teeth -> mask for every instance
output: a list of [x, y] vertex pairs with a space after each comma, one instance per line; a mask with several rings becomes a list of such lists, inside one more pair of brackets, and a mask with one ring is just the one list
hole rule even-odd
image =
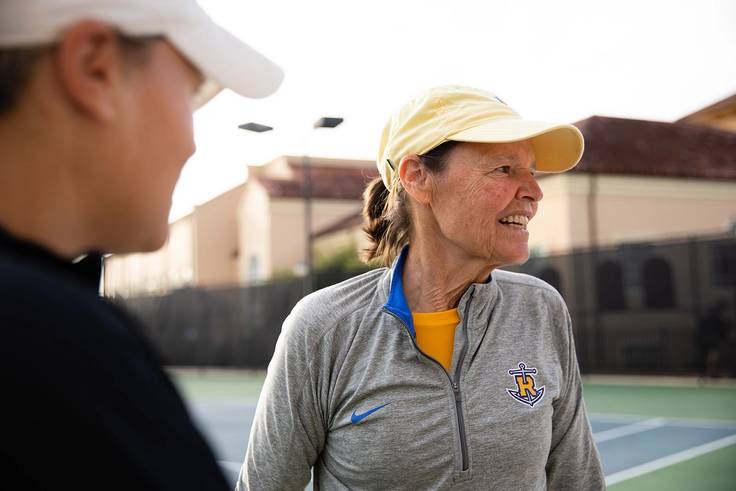
[[512, 223], [526, 227], [529, 221], [528, 217], [521, 215], [512, 215], [514, 216], [510, 216], [500, 219], [501, 223]]

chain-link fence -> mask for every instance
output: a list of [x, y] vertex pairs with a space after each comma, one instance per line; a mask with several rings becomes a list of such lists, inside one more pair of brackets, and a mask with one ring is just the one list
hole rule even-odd
[[[589, 373], [701, 373], [736, 376], [736, 236], [656, 243], [638, 243], [612, 248], [578, 251], [564, 255], [532, 258], [522, 266], [505, 268], [538, 276], [557, 288], [566, 300], [572, 317], [581, 371]], [[253, 286], [222, 289], [182, 289], [163, 296], [131, 298], [122, 301], [143, 320], [149, 336], [169, 365], [265, 367], [270, 358], [283, 321], [302, 294], [302, 281], [294, 280]], [[318, 273], [315, 283], [318, 289], [358, 273]]]
[[583, 372], [606, 373], [703, 373], [736, 375], [736, 239], [727, 237], [656, 243], [638, 243], [603, 249], [579, 251], [567, 255], [533, 258], [521, 267], [508, 268], [538, 276], [557, 288], [563, 296], [570, 310], [576, 339], [578, 357]]
[[[125, 306], [142, 320], [145, 332], [163, 357], [166, 364], [186, 366], [216, 366], [265, 367], [270, 359], [284, 319], [303, 294], [304, 283], [300, 278], [244, 287], [218, 288], [183, 288], [161, 296], [147, 296], [113, 299]], [[335, 273], [316, 274], [315, 286], [321, 288], [348, 278], [357, 273]]]

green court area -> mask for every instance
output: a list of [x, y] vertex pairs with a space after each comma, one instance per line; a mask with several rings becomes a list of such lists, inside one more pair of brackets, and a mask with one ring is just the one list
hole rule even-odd
[[[736, 490], [736, 380], [709, 380], [703, 383], [693, 378], [669, 378], [603, 377], [587, 376], [584, 380], [584, 397], [610, 489], [617, 491], [640, 490]], [[170, 369], [174, 379], [190, 405], [197, 420], [215, 448], [223, 468], [234, 478], [241, 462], [255, 406], [265, 375], [264, 371]]]
[[168, 371], [173, 377], [176, 384], [187, 400], [194, 401], [211, 401], [241, 399], [257, 402], [265, 377], [265, 370], [238, 370], [216, 369], [172, 368]]
[[736, 472], [733, 467], [736, 463], [736, 443], [732, 445], [650, 473], [612, 485], [609, 489], [617, 491], [664, 490], [696, 490], [700, 491], [731, 490], [736, 489]]
[[625, 415], [656, 416], [663, 417], [728, 420], [736, 421], [736, 381], [714, 380], [700, 383], [695, 379], [664, 379], [658, 382], [655, 378], [643, 378], [638, 381], [633, 377], [620, 378], [606, 377], [605, 381], [593, 375], [584, 385], [584, 396], [589, 413], [611, 413]]
[[[595, 421], [601, 415], [612, 414], [626, 416], [670, 418], [677, 421], [692, 422], [712, 422], [726, 428], [730, 426], [736, 427], [736, 382], [713, 380], [702, 382], [692, 379], [673, 380], [667, 379], [660, 381], [649, 378], [638, 381], [630, 378], [618, 381], [612, 379], [602, 382], [594, 376], [585, 384], [584, 395], [591, 420]], [[658, 465], [653, 465], [653, 470], [643, 469], [644, 474], [609, 485], [609, 489], [617, 491], [664, 490], [736, 491], [736, 438], [720, 440], [723, 448], [692, 443], [694, 451], [672, 452], [681, 456], [682, 461], [661, 459]], [[601, 453], [604, 461], [607, 455], [601, 447]]]

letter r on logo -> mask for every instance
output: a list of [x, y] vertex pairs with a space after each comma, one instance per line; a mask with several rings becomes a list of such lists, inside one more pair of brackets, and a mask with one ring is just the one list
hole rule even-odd
[[535, 397], [537, 393], [534, 387], [535, 383], [534, 379], [530, 376], [524, 375], [518, 375], [515, 377], [519, 392], [520, 397], [526, 397], [528, 391], [532, 397]]

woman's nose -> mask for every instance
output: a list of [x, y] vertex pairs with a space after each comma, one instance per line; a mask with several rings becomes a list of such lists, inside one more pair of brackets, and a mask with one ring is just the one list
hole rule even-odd
[[521, 182], [518, 193], [520, 199], [529, 199], [533, 201], [540, 201], [543, 197], [543, 193], [532, 171], [525, 171], [520, 177]]

